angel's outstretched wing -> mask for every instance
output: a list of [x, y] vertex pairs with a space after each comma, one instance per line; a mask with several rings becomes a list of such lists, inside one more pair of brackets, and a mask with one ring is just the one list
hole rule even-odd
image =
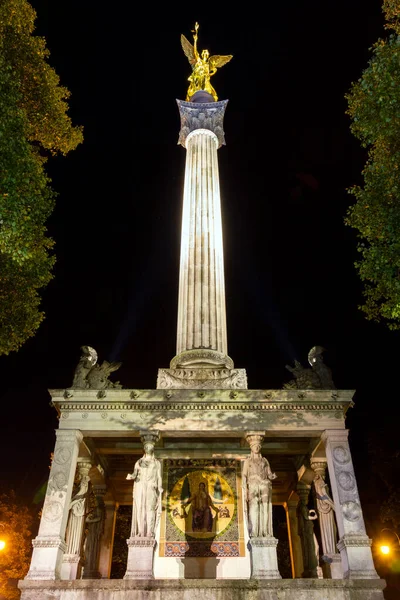
[[226, 64], [232, 59], [233, 55], [214, 55], [209, 58], [209, 63], [211, 67], [220, 68]]
[[193, 46], [182, 33], [181, 35], [181, 42], [182, 48], [189, 62], [192, 66], [196, 63], [196, 60]]

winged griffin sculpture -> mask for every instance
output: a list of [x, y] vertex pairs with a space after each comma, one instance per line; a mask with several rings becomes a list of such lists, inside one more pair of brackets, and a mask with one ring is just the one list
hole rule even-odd
[[200, 55], [198, 51], [197, 46], [199, 24], [196, 21], [193, 33], [194, 42], [193, 46], [182, 33], [181, 38], [181, 44], [184, 52], [187, 57], [192, 68], [192, 74], [187, 78], [190, 83], [187, 93], [186, 101], [189, 101], [195, 92], [202, 90], [207, 92], [212, 95], [215, 101], [219, 99], [210, 81], [210, 77], [216, 73], [218, 68], [220, 68], [226, 64], [231, 60], [232, 55], [216, 55], [210, 56], [208, 50], [203, 50]]
[[100, 390], [110, 388], [122, 388], [119, 382], [113, 383], [108, 378], [110, 374], [120, 368], [122, 362], [113, 362], [103, 361], [101, 365], [97, 363], [98, 357], [96, 350], [90, 346], [81, 346], [82, 353], [78, 364], [75, 369], [72, 388], [77, 389], [95, 389]]

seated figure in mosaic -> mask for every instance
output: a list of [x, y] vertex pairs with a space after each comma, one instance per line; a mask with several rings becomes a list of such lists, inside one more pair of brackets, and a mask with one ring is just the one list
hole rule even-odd
[[184, 506], [191, 504], [192, 514], [192, 532], [211, 532], [213, 529], [213, 516], [211, 511], [211, 507], [218, 515], [219, 508], [215, 507], [209, 494], [206, 489], [206, 486], [204, 482], [200, 482], [198, 488], [198, 492], [192, 495], [184, 504]]

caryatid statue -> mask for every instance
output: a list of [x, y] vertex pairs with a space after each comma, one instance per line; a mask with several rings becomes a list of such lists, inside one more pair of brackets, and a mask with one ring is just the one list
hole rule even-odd
[[315, 473], [314, 483], [316, 503], [319, 516], [320, 529], [321, 533], [322, 544], [324, 555], [331, 555], [337, 553], [337, 534], [334, 514], [335, 506], [333, 501], [328, 492], [328, 485], [325, 481], [325, 477], [326, 462], [311, 461], [311, 466]]
[[135, 464], [133, 473], [127, 475], [126, 479], [133, 480], [133, 502], [131, 538], [137, 537], [154, 538], [159, 515], [161, 511], [162, 482], [161, 467], [161, 462], [154, 455], [154, 445], [158, 438], [158, 434], [151, 433], [142, 435], [142, 440], [144, 444], [144, 456], [138, 460]]
[[273, 537], [272, 518], [272, 482], [277, 476], [271, 470], [268, 460], [261, 455], [261, 448], [263, 436], [258, 434], [248, 434], [246, 439], [250, 446], [251, 451], [251, 455], [245, 459], [242, 475], [244, 503], [248, 522], [249, 534], [251, 538], [268, 537]]
[[187, 78], [190, 83], [187, 93], [186, 101], [189, 101], [195, 92], [202, 90], [212, 95], [215, 101], [219, 99], [209, 79], [217, 72], [217, 69], [223, 66], [231, 60], [232, 55], [216, 55], [210, 56], [209, 51], [205, 49], [199, 54], [197, 47], [198, 34], [199, 24], [196, 22], [193, 34], [194, 42], [193, 46], [182, 33], [181, 38], [181, 43], [183, 50], [189, 61], [192, 67], [192, 74]]

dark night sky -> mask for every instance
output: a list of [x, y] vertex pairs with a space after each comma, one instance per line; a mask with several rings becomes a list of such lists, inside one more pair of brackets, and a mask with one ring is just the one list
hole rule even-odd
[[344, 94], [366, 65], [371, 44], [384, 33], [380, 0], [338, 0], [328, 5], [316, 0], [275, 2], [260, 13], [258, 3], [243, 4], [240, 10], [221, 5], [169, 3], [160, 11], [152, 4], [119, 3], [105, 5], [89, 0], [33, 0], [38, 16], [36, 33], [46, 36], [52, 64], [71, 93], [70, 114], [75, 124], [84, 125], [85, 143], [68, 156], [49, 160], [47, 168], [59, 197], [48, 227], [56, 243], [55, 277], [43, 294], [43, 308], [48, 316], [37, 333], [19, 352], [0, 359], [2, 415], [2, 478], [29, 500], [47, 474], [57, 420], [47, 389], [69, 387], [82, 343], [94, 346], [100, 358], [124, 361], [117, 377], [126, 388], [155, 388], [158, 367], [167, 367], [175, 352], [180, 230], [185, 150], [177, 145], [179, 118], [175, 98], [185, 98], [190, 67], [180, 45], [181, 32], [190, 39], [195, 20], [200, 22], [199, 45], [215, 54], [233, 54], [235, 58], [212, 79], [220, 99], [229, 99], [225, 120], [226, 146], [219, 150], [219, 160], [223, 216], [229, 354], [237, 367], [247, 368], [249, 388], [279, 388], [291, 377], [284, 366], [298, 358], [306, 367], [308, 350], [314, 345], [323, 345], [338, 388], [356, 389], [356, 405], [347, 415], [362, 500], [368, 503], [369, 469], [366, 453], [367, 430], [388, 426], [395, 413], [398, 334], [366, 321], [357, 307], [363, 298], [353, 263], [356, 258], [356, 233], [342, 223], [351, 198], [345, 188], [360, 182], [365, 153], [350, 132]]

